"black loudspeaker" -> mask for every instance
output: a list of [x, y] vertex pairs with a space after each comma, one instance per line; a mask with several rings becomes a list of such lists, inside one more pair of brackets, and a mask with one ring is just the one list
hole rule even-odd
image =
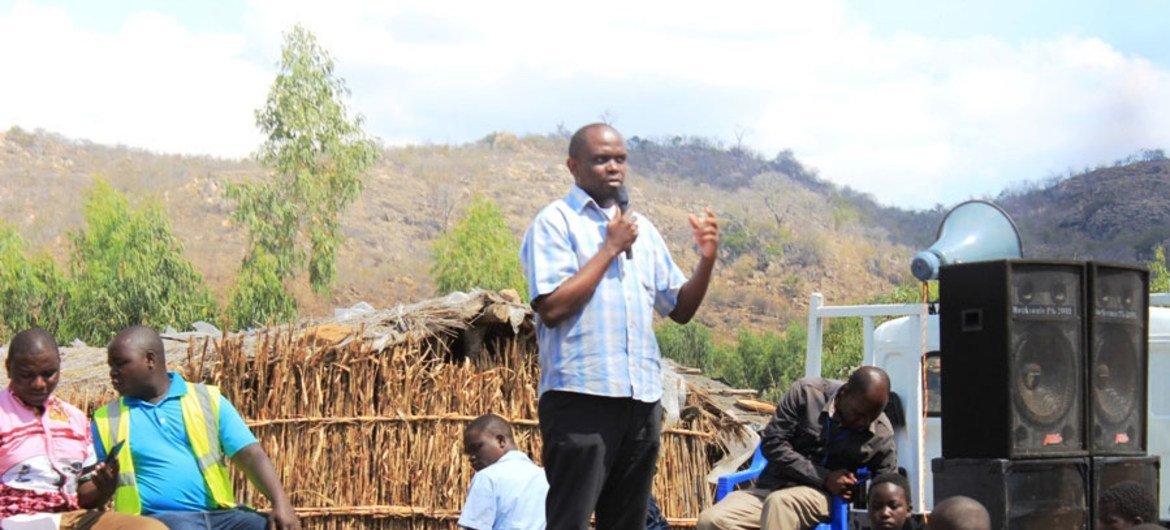
[[1085, 269], [1084, 263], [1004, 260], [943, 266], [940, 271], [940, 326], [942, 394], [944, 406], [942, 429], [942, 453], [945, 458], [1023, 458], [1087, 456], [1084, 403], [1085, 315], [1084, 293]]
[[1100, 263], [1088, 263], [1089, 323], [1088, 327], [1089, 419], [1088, 424], [1091, 455], [1140, 455], [1145, 453], [1147, 422], [1148, 314], [1148, 273], [1144, 268]]
[[[1090, 457], [1091, 469], [1090, 504], [1093, 520], [1097, 521], [1100, 516], [1099, 509], [1099, 503], [1102, 491], [1120, 482], [1133, 481], [1145, 486], [1152, 496], [1156, 513], [1159, 508], [1157, 504], [1159, 497], [1159, 475], [1160, 465], [1159, 456], [1105, 457]], [[1158, 522], [1155, 520], [1146, 522]]]
[[936, 459], [932, 460], [934, 507], [950, 496], [963, 495], [977, 500], [987, 508], [991, 519], [991, 528], [1010, 530], [1077, 530], [1090, 528], [1091, 512], [1087, 499], [1089, 476], [1087, 458], [1066, 458], [1015, 460], [1001, 459]]

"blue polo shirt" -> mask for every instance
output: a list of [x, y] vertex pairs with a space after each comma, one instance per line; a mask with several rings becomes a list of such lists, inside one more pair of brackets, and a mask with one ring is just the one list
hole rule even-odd
[[[166, 397], [157, 404], [128, 396], [125, 401], [130, 413], [130, 442], [125, 449], [130, 449], [144, 514], [168, 511], [206, 511], [216, 507], [209, 495], [195, 457], [190, 448], [179, 401], [188, 391], [188, 383], [175, 372], [169, 372], [171, 383]], [[219, 407], [219, 434], [224, 453], [229, 457], [245, 447], [257, 441], [234, 406], [225, 398], [221, 396]], [[96, 423], [91, 423], [95, 448], [99, 460], [106, 458], [106, 449], [102, 444]]]

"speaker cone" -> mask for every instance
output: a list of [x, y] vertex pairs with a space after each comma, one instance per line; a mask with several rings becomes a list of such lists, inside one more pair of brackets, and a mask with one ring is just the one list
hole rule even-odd
[[1015, 355], [1017, 361], [1013, 395], [1021, 415], [1029, 421], [1043, 425], [1052, 425], [1064, 418], [1074, 404], [1078, 387], [1077, 382], [1079, 362], [1076, 357], [1080, 349], [1074, 346], [1063, 334], [1049, 326], [1034, 326], [1017, 344]]
[[1133, 390], [1139, 383], [1138, 353], [1136, 347], [1132, 342], [1132, 333], [1129, 329], [1113, 326], [1104, 330], [1095, 337], [1096, 357], [1093, 373], [1094, 403], [1095, 410], [1105, 422], [1115, 424], [1125, 421], [1135, 410], [1138, 404], [1135, 399], [1137, 394]]

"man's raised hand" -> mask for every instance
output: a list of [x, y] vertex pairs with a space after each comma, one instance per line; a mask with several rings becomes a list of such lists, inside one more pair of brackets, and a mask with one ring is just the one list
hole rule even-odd
[[699, 248], [702, 257], [708, 259], [714, 259], [717, 255], [719, 236], [718, 220], [712, 210], [709, 207], [704, 209], [705, 217], [701, 219], [694, 214], [689, 214], [688, 220], [693, 230], [695, 243]]

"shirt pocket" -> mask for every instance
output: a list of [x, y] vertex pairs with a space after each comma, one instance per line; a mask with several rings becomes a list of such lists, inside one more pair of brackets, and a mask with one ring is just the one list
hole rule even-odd
[[654, 279], [653, 268], [648, 265], [644, 264], [636, 269], [636, 276], [638, 280], [638, 286], [645, 302], [654, 305], [657, 294], [657, 290]]

